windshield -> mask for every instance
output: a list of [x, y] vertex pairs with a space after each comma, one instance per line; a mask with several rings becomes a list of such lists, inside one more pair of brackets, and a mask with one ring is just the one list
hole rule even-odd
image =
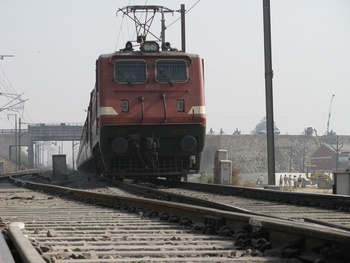
[[186, 82], [188, 79], [187, 62], [184, 60], [159, 60], [157, 61], [156, 62], [156, 80], [161, 83], [179, 83]]
[[141, 83], [146, 81], [146, 62], [142, 60], [120, 60], [115, 62], [114, 67], [114, 77], [116, 82], [121, 83], [126, 83], [130, 84], [137, 83]]

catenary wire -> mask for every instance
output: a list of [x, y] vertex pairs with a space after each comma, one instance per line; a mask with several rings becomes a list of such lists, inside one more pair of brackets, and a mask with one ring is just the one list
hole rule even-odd
[[[185, 13], [186, 14], [200, 2], [200, 0], [199, 0], [191, 6]], [[182, 17], [178, 18], [174, 21], [165, 27], [168, 28], [175, 23], [181, 19], [181, 18]]]

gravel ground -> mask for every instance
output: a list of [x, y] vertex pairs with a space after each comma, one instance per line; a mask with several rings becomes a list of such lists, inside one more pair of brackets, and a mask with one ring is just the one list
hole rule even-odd
[[[56, 184], [68, 187], [74, 188], [94, 191], [102, 193], [118, 194], [124, 196], [131, 196], [126, 192], [117, 188], [111, 187], [110, 183], [100, 176], [94, 175], [87, 175], [83, 173], [79, 172], [74, 172], [76, 173], [68, 175], [68, 180], [64, 182], [56, 182]], [[331, 189], [320, 189], [316, 186], [309, 186], [299, 189], [300, 188], [294, 189], [283, 189], [283, 191], [305, 192], [314, 193], [328, 194], [332, 194], [333, 190]], [[49, 178], [51, 174], [45, 174], [44, 176], [36, 177], [31, 177], [32, 180], [38, 182], [47, 182], [47, 178]]]

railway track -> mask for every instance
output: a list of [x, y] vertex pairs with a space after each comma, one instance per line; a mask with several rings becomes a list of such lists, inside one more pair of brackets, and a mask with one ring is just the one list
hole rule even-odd
[[[13, 222], [21, 222], [24, 226], [23, 232], [47, 262], [130, 262], [165, 261], [170, 262], [195, 261], [199, 262], [209, 260], [213, 262], [232, 258], [234, 253], [232, 239], [225, 237], [206, 235], [183, 226], [169, 222], [146, 218], [137, 213], [119, 212], [114, 209], [70, 201], [34, 191], [3, 185], [0, 193], [1, 207], [0, 212], [2, 221], [8, 223], [10, 229], [17, 226]], [[248, 260], [243, 255], [242, 260]], [[34, 262], [39, 263], [37, 257]]]
[[[302, 222], [260, 216], [259, 213], [236, 213], [210, 208], [188, 205], [181, 205], [171, 202], [102, 194], [27, 182], [26, 186], [38, 193], [44, 191], [50, 194], [48, 200], [55, 200], [54, 212], [45, 213], [38, 219], [26, 219], [28, 225], [35, 222], [36, 226], [26, 226], [24, 232], [37, 241], [43, 242], [44, 251], [49, 250], [42, 255], [50, 262], [71, 262], [74, 257], [75, 262], [145, 262], [149, 261], [174, 262], [233, 262], [317, 262], [314, 260], [327, 260], [323, 262], [346, 262], [349, 257], [349, 249], [350, 239], [349, 232]], [[160, 223], [158, 219], [166, 219], [172, 221], [179, 222], [181, 226], [165, 221], [166, 229], [152, 229], [145, 220]], [[70, 211], [68, 203], [72, 201], [77, 206], [76, 200], [84, 201], [83, 208], [74, 208]], [[116, 220], [113, 216], [119, 213], [128, 215], [126, 221], [119, 226], [120, 215]], [[87, 212], [87, 207], [97, 204], [104, 206], [92, 211]], [[151, 228], [152, 238], [148, 239], [142, 231]], [[7, 220], [15, 221], [13, 215], [17, 210], [9, 211]], [[105, 216], [92, 219], [94, 214], [100, 214], [99, 209], [103, 209]], [[138, 227], [133, 220], [140, 221], [145, 229], [137, 231]], [[53, 238], [47, 236], [49, 228], [58, 235]], [[42, 203], [39, 207], [46, 211], [52, 206]], [[85, 227], [85, 217], [92, 225]], [[64, 200], [62, 206], [57, 203], [60, 199]], [[77, 219], [72, 219], [72, 215], [79, 215]], [[123, 236], [129, 242], [122, 243]], [[28, 210], [20, 215], [29, 215]], [[57, 193], [61, 198], [52, 196]], [[138, 245], [133, 244], [137, 238]], [[25, 184], [17, 180], [17, 184]], [[69, 223], [63, 223], [66, 218]], [[192, 246], [199, 243], [199, 247]], [[89, 233], [92, 228], [95, 232]], [[22, 200], [16, 198], [12, 201]], [[33, 211], [35, 205], [29, 210]], [[126, 211], [132, 212], [130, 216]], [[51, 219], [46, 222], [46, 217]], [[211, 240], [216, 240], [212, 245]], [[154, 219], [148, 219], [149, 215]], [[103, 229], [98, 229], [102, 225]], [[180, 235], [186, 233], [184, 237]], [[195, 235], [190, 237], [186, 235]]]
[[218, 207], [218, 203], [222, 205], [220, 209], [228, 211], [239, 212], [273, 217], [287, 219], [293, 221], [297, 221], [312, 222], [318, 224], [345, 230], [350, 231], [350, 196], [345, 196], [297, 192], [289, 192], [261, 189], [218, 185], [184, 182], [178, 183], [176, 188], [164, 180], [156, 180], [150, 187], [149, 184], [133, 185], [117, 182], [115, 182], [118, 186], [131, 192], [147, 197], [172, 201], [208, 207]]

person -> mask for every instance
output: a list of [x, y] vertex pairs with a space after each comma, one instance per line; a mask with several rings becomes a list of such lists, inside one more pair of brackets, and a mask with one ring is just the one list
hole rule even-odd
[[292, 180], [291, 175], [289, 175], [288, 182], [288, 189], [291, 189], [292, 187]]
[[237, 135], [241, 134], [241, 133], [238, 129], [237, 127], [233, 134], [234, 135], [238, 134]]
[[294, 189], [297, 189], [297, 179], [295, 174], [293, 177], [294, 187]]
[[302, 188], [302, 180], [301, 175], [299, 175], [298, 180], [298, 188]]
[[286, 174], [285, 173], [284, 180], [284, 188], [287, 189], [288, 185], [288, 179]]
[[264, 183], [264, 179], [263, 175], [260, 175], [259, 182], [260, 180], [260, 185], [263, 185]]
[[279, 184], [280, 190], [282, 190], [283, 186], [283, 179], [282, 175], [280, 175]]
[[262, 174], [260, 177], [259, 176], [256, 182], [257, 185], [262, 185], [264, 180], [264, 178]]

